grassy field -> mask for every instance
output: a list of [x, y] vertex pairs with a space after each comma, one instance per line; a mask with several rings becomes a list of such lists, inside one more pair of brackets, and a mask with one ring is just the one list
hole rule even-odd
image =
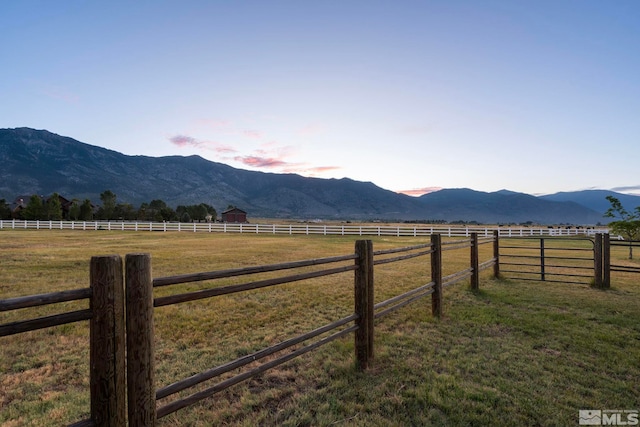
[[[488, 271], [482, 277], [480, 292], [471, 292], [464, 282], [444, 289], [444, 318], [432, 319], [428, 297], [376, 322], [374, 368], [362, 373], [354, 369], [353, 337], [339, 340], [159, 421], [160, 425], [229, 426], [282, 425], [298, 426], [517, 425], [578, 425], [578, 409], [640, 409], [640, 275], [614, 273], [611, 290], [601, 291], [585, 285], [490, 279]], [[90, 256], [150, 252], [155, 277], [353, 253], [355, 237], [242, 235], [194, 233], [19, 231], [0, 230], [0, 298], [87, 287]], [[156, 309], [156, 372], [159, 387], [328, 323], [352, 312], [353, 275], [347, 273], [293, 284]], [[88, 322], [79, 323], [0, 338], [0, 426], [56, 426], [86, 418], [89, 412]], [[430, 274], [428, 257], [376, 267], [376, 302], [426, 283]], [[444, 253], [445, 275], [468, 267], [468, 249]], [[375, 250], [424, 243], [422, 238], [373, 238]], [[0, 323], [56, 311], [44, 308], [0, 314]], [[612, 253], [617, 263], [627, 263], [625, 250]], [[490, 258], [490, 246], [484, 245], [480, 262]], [[67, 303], [63, 309], [84, 308], [83, 303]], [[180, 289], [199, 289], [207, 284], [181, 285]]]

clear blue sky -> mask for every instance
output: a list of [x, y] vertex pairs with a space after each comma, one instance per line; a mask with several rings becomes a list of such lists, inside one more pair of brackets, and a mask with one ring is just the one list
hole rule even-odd
[[49, 131], [130, 155], [197, 155], [239, 168], [326, 178], [347, 177], [397, 191], [466, 187], [482, 191], [510, 190], [538, 194], [596, 188], [640, 194], [640, 0], [365, 1], [335, 0], [178, 1], [2, 0], [0, 8], [0, 128], [30, 127]]

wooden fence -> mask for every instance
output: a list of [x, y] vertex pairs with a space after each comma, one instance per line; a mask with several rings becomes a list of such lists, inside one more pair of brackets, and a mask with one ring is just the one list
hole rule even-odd
[[628, 264], [611, 264], [611, 248], [627, 248], [630, 252], [632, 247], [640, 247], [640, 242], [612, 240], [608, 233], [598, 233], [593, 238], [531, 237], [500, 239], [499, 250], [497, 255], [500, 272], [503, 278], [522, 280], [535, 280], [551, 282], [589, 284], [599, 288], [609, 288], [611, 283], [611, 272], [640, 273], [640, 266]]
[[148, 222], [106, 221], [46, 221], [0, 220], [0, 229], [82, 230], [133, 231], [156, 231], [241, 233], [252, 234], [325, 235], [428, 237], [433, 234], [440, 234], [447, 237], [470, 237], [473, 232], [488, 239], [496, 230], [500, 237], [555, 236], [593, 236], [598, 233], [608, 233], [607, 227], [551, 226], [484, 226], [462, 225], [382, 225], [368, 224], [364, 225], [346, 224], [299, 223], [291, 224], [210, 223]]
[[[631, 260], [634, 256], [634, 248], [636, 249], [635, 258], [640, 257], [640, 241], [611, 241], [610, 246], [615, 247], [623, 248], [628, 251], [628, 256]], [[612, 264], [610, 267], [611, 271], [614, 271], [630, 273], [640, 273], [640, 266], [616, 264]]]
[[596, 257], [594, 240], [586, 238], [533, 238], [519, 238], [503, 239], [500, 246], [500, 264], [501, 272], [505, 278], [524, 280], [530, 280], [569, 283], [590, 283], [594, 278], [595, 261]]
[[[151, 271], [151, 256], [147, 254], [127, 254], [124, 261], [117, 255], [92, 257], [90, 263], [90, 288], [0, 300], [0, 312], [79, 300], [89, 300], [89, 309], [75, 311], [0, 325], [0, 337], [69, 323], [88, 320], [90, 325], [90, 418], [77, 422], [72, 426], [154, 426], [156, 420], [339, 338], [353, 333], [355, 342], [355, 364], [358, 369], [368, 369], [374, 358], [374, 320], [379, 319], [421, 298], [431, 295], [432, 314], [438, 318], [442, 315], [443, 288], [469, 278], [471, 289], [478, 289], [480, 271], [493, 267], [493, 275], [498, 275], [498, 233], [494, 232], [490, 238], [480, 238], [473, 232], [469, 238], [443, 242], [439, 234], [432, 235], [429, 243], [399, 248], [374, 251], [371, 240], [357, 240], [354, 253], [344, 255], [276, 264], [153, 278]], [[352, 271], [354, 284], [353, 313], [314, 330], [176, 382], [156, 390], [154, 362], [154, 308], [300, 281]], [[374, 266], [407, 260], [419, 257], [430, 257], [430, 277], [410, 291], [374, 304]], [[212, 281], [219, 279], [288, 270], [293, 273], [239, 284], [216, 287], [153, 298], [153, 289], [191, 282]], [[443, 251], [470, 248], [469, 267], [443, 277]], [[163, 403], [163, 399], [244, 366], [245, 371], [186, 397]], [[493, 257], [483, 262], [479, 260], [479, 245], [493, 243]], [[274, 356], [256, 367], [251, 366], [269, 356]]]

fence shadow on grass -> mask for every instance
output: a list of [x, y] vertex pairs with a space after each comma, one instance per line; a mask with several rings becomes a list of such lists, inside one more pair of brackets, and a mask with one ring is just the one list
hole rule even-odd
[[[443, 242], [440, 234], [432, 234], [430, 243], [375, 251], [371, 240], [357, 240], [353, 254], [242, 268], [193, 273], [167, 277], [152, 277], [150, 254], [127, 254], [124, 261], [117, 255], [92, 257], [90, 264], [90, 288], [0, 300], [0, 312], [86, 299], [90, 308], [0, 325], [0, 337], [68, 323], [88, 320], [90, 325], [90, 418], [77, 422], [73, 426], [154, 426], [157, 420], [339, 338], [353, 334], [355, 343], [355, 368], [361, 370], [369, 368], [375, 356], [374, 335], [374, 321], [424, 297], [431, 296], [432, 316], [442, 317], [443, 288], [468, 279], [472, 290], [480, 289], [480, 271], [493, 268], [493, 277], [500, 277], [500, 245], [497, 230], [492, 236], [479, 238], [476, 232], [467, 237]], [[353, 310], [351, 314], [310, 331], [157, 389], [155, 385], [154, 348], [154, 308], [265, 288], [353, 271]], [[411, 290], [374, 304], [376, 267], [420, 257], [429, 258], [430, 276]], [[443, 275], [443, 252], [469, 248], [469, 266], [451, 274]], [[206, 287], [199, 290], [154, 297], [154, 288], [172, 289], [174, 285], [207, 281]], [[184, 397], [175, 398], [176, 393], [187, 391], [195, 386], [244, 368], [241, 372]], [[247, 282], [215, 287], [215, 280], [251, 276]], [[481, 262], [479, 258], [479, 246], [492, 243], [492, 257]], [[256, 274], [284, 272], [277, 277], [252, 279]], [[595, 267], [596, 274], [603, 274]]]

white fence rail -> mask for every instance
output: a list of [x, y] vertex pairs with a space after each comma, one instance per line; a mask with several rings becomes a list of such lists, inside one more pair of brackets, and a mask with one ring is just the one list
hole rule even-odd
[[467, 237], [474, 232], [481, 236], [489, 237], [497, 229], [501, 237], [554, 236], [591, 236], [597, 233], [608, 233], [608, 229], [604, 227], [523, 227], [473, 226], [423, 225], [410, 226], [406, 225], [396, 225], [310, 224], [261, 224], [239, 223], [190, 223], [168, 222], [133, 222], [111, 221], [42, 221], [0, 220], [0, 229], [85, 230], [136, 231], [233, 233], [307, 235], [399, 236], [427, 236], [437, 233], [451, 237]]

